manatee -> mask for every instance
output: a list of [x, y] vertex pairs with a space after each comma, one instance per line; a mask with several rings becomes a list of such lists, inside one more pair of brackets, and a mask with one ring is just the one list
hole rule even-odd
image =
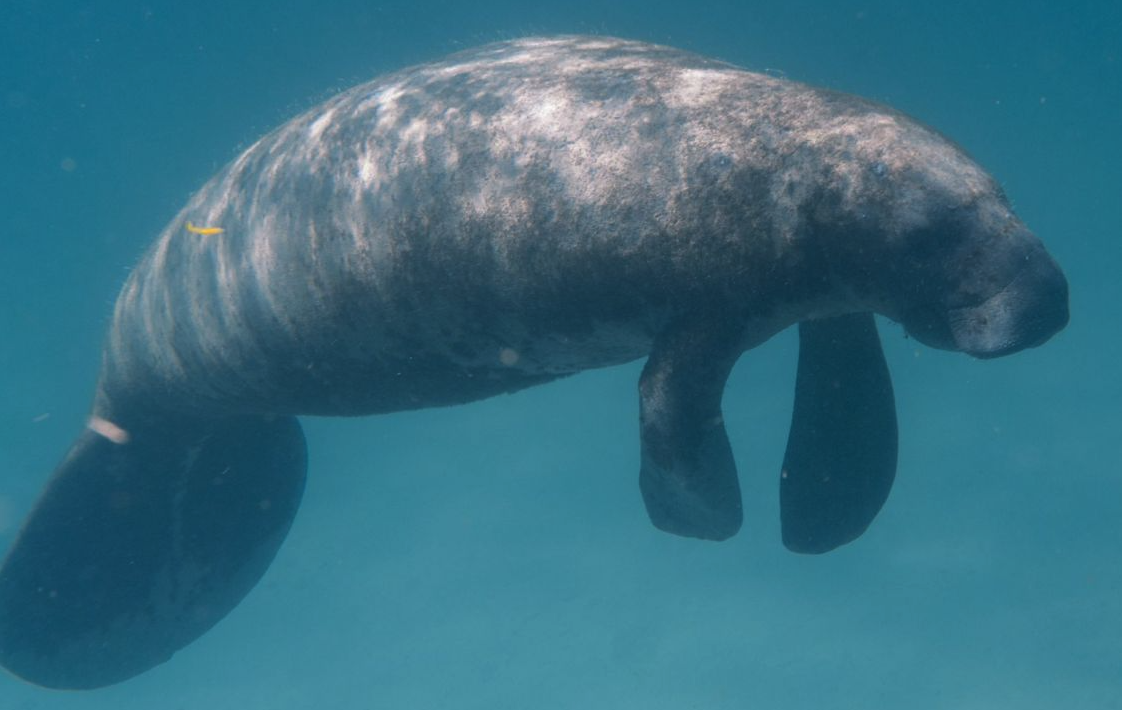
[[880, 313], [926, 345], [990, 359], [1044, 343], [1068, 322], [1067, 281], [1042, 244], [1015, 215], [996, 181], [947, 138], [892, 109], [867, 100], [747, 71], [675, 49], [603, 37], [578, 36], [504, 41], [379, 78], [333, 97], [263, 137], [209, 181], [168, 225], [128, 277], [114, 308], [89, 422], [50, 479], [0, 569], [0, 665], [30, 682], [54, 688], [94, 688], [120, 682], [167, 660], [230, 612], [266, 572], [296, 513], [305, 480], [307, 450], [297, 415], [368, 415], [470, 402], [646, 356], [640, 380], [640, 490], [653, 525], [679, 535], [720, 541], [736, 533], [742, 516], [737, 474], [720, 410], [726, 377], [741, 354], [796, 324], [800, 342], [794, 411], [780, 482], [782, 541], [795, 552], [822, 553], [860, 537], [887, 498], [897, 467], [897, 427], [893, 391], [873, 316]]

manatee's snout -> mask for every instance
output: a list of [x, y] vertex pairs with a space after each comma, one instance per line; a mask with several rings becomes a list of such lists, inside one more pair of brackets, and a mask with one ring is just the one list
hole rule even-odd
[[[959, 267], [956, 277], [960, 283], [956, 294], [970, 293], [973, 297], [951, 302], [928, 302], [909, 309], [901, 319], [907, 333], [930, 347], [963, 352], [978, 358], [995, 358], [1042, 344], [1065, 326], [1069, 319], [1067, 282], [1059, 266], [1037, 241], [1008, 252], [1007, 257], [986, 268]], [[1006, 284], [986, 296], [978, 284], [996, 282]], [[965, 299], [969, 305], [954, 304]]]
[[948, 323], [954, 349], [979, 358], [999, 357], [1042, 344], [1067, 325], [1069, 318], [1067, 281], [1057, 264], [1042, 249], [1027, 260], [1027, 264], [1008, 285], [981, 303], [973, 306], [951, 309], [948, 314]]

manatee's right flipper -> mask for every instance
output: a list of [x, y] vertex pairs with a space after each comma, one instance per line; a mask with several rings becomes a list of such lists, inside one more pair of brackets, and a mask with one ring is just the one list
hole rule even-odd
[[274, 557], [293, 520], [303, 490], [307, 455], [302, 430], [294, 418], [241, 417], [155, 429], [130, 431], [128, 443], [115, 443], [91, 430], [83, 433], [52, 477], [0, 570], [0, 665], [32, 683], [54, 688], [87, 689], [123, 681], [169, 659], [173, 653], [201, 635], [231, 610], [258, 581]]
[[649, 517], [657, 528], [680, 535], [722, 541], [736, 533], [742, 523], [742, 503], [735, 465], [723, 422], [721, 400], [727, 378], [740, 352], [734, 340], [699, 324], [667, 334], [657, 341], [640, 378], [641, 450], [640, 486]]
[[895, 476], [897, 457], [897, 421], [892, 385], [872, 313], [862, 313], [800, 323], [800, 346], [795, 403], [780, 489], [783, 544], [795, 552], [822, 553], [854, 540], [864, 532], [886, 500]]

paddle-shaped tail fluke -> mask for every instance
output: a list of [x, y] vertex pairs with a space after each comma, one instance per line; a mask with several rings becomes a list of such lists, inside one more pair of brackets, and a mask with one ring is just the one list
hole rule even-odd
[[20, 677], [46, 687], [77, 689], [93, 688], [120, 682], [165, 661], [220, 620], [250, 591], [272, 561], [293, 520], [304, 486], [307, 452], [299, 423], [293, 418], [239, 417], [183, 426], [123, 432], [104, 422], [81, 435], [48, 484], [0, 570], [0, 665]]
[[800, 323], [800, 348], [794, 411], [783, 468], [780, 490], [783, 543], [793, 552], [823, 553], [856, 539], [865, 531], [888, 497], [895, 475], [897, 460], [897, 422], [892, 385], [872, 314], [864, 313]]

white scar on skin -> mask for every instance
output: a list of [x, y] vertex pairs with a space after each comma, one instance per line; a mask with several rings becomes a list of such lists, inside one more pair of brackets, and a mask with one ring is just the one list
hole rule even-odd
[[122, 445], [128, 443], [130, 437], [128, 432], [115, 424], [102, 418], [95, 416], [91, 416], [87, 423], [87, 427], [92, 431], [102, 436], [115, 444]]

